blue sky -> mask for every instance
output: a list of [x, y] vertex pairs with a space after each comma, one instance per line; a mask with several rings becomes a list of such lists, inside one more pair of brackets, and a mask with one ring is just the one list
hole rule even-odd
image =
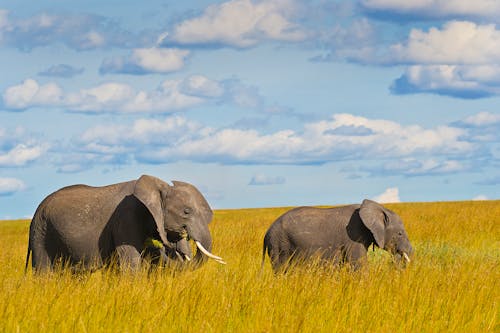
[[31, 217], [40, 201], [52, 191], [69, 184], [84, 183], [98, 186], [137, 178], [142, 174], [151, 174], [166, 180], [185, 180], [199, 187], [214, 208], [258, 207], [354, 203], [369, 198], [390, 202], [500, 199], [500, 2], [487, 0], [420, 0], [298, 1], [294, 0], [168, 1], [20, 1], [0, 1], [0, 218]]

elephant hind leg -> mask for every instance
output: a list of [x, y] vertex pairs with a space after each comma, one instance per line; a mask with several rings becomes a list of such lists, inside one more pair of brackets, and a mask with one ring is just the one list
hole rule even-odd
[[53, 261], [49, 254], [45, 248], [46, 247], [39, 245], [35, 244], [33, 245], [32, 254], [32, 267], [36, 272], [47, 271], [52, 269], [53, 267]]

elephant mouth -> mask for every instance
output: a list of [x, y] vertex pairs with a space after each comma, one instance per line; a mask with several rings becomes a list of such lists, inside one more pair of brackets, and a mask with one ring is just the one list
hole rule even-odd
[[205, 248], [205, 246], [199, 241], [192, 238], [187, 231], [183, 231], [178, 234], [174, 242], [175, 246], [175, 256], [179, 261], [184, 262], [189, 262], [193, 259], [191, 247], [191, 241], [193, 242], [199, 252], [221, 264], [227, 264], [220, 256], [215, 255]]
[[183, 262], [188, 262], [192, 260], [191, 256], [190, 256], [187, 254], [180, 252], [176, 250], [175, 253], [176, 258], [180, 261]]
[[394, 255], [395, 258], [397, 263], [403, 264], [405, 266], [409, 264], [410, 264], [411, 260], [409, 254], [404, 251], [397, 251]]
[[195, 259], [199, 259], [201, 257], [197, 254], [200, 252], [207, 257], [214, 260], [219, 263], [222, 264], [226, 264], [226, 262], [220, 257], [210, 252], [196, 236], [193, 236], [192, 231], [189, 227], [184, 227], [179, 233], [178, 231], [178, 235], [181, 239], [180, 241], [181, 243], [183, 239], [184, 240], [189, 244], [190, 241], [193, 241], [196, 247], [197, 251], [197, 253], [195, 257]]

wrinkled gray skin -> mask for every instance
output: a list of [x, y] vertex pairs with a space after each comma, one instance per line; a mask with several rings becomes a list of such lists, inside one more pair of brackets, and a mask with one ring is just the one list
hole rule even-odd
[[271, 261], [274, 272], [286, 271], [290, 264], [298, 259], [304, 260], [314, 255], [319, 255], [322, 260], [336, 264], [349, 263], [357, 269], [366, 257], [369, 246], [373, 244], [393, 254], [397, 260], [408, 259], [414, 253], [400, 217], [392, 211], [371, 200], [364, 200], [362, 204], [335, 208], [325, 208], [301, 207], [290, 210], [277, 219], [268, 230], [264, 238], [262, 265], [264, 264], [266, 249]]
[[[92, 187], [84, 185], [76, 185], [63, 188], [49, 195], [38, 207], [30, 225], [28, 252], [26, 262], [27, 266], [31, 250], [33, 252], [32, 265], [35, 271], [51, 270], [57, 262], [61, 260], [77, 270], [95, 269], [111, 263], [112, 258], [116, 258], [122, 270], [137, 270], [141, 263], [141, 252], [147, 237], [161, 240], [169, 257], [181, 260], [192, 258], [191, 248], [187, 239], [198, 241], [210, 252], [212, 241], [208, 226], [213, 214], [206, 200], [195, 187], [187, 183], [174, 181], [172, 186], [153, 176], [143, 175], [137, 180], [100, 187]], [[193, 261], [195, 265], [205, 261], [207, 257], [198, 250]]]

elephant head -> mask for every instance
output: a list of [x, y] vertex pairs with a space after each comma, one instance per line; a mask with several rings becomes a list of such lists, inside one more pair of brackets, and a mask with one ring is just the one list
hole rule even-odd
[[174, 181], [172, 186], [154, 176], [143, 175], [136, 182], [133, 194], [150, 212], [156, 224], [157, 230], [162, 242], [170, 248], [175, 248], [176, 253], [182, 260], [191, 261], [192, 257], [191, 247], [188, 241], [193, 239], [198, 250], [194, 258], [195, 264], [201, 264], [209, 257], [219, 262], [225, 263], [221, 258], [210, 253], [212, 246], [212, 240], [208, 227], [213, 215], [211, 208], [203, 196], [193, 185], [182, 182]]
[[404, 260], [409, 263], [414, 250], [411, 245], [400, 217], [392, 211], [373, 201], [365, 199], [360, 207], [359, 214], [364, 225], [369, 229], [373, 236], [377, 246], [389, 252], [396, 257], [398, 261]]

